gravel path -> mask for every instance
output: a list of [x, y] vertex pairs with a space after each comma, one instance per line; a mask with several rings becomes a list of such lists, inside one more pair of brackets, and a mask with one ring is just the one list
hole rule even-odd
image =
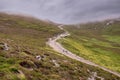
[[56, 51], [70, 58], [74, 59], [83, 63], [97, 67], [98, 67], [104, 70], [117, 76], [120, 77], [120, 73], [115, 72], [104, 67], [98, 65], [94, 63], [79, 56], [78, 56], [66, 49], [59, 43], [56, 41], [58, 40], [65, 37], [70, 35], [67, 31], [62, 28], [63, 25], [58, 26], [60, 29], [66, 31], [64, 33], [52, 38], [51, 37], [47, 43], [50, 47], [51, 47]]

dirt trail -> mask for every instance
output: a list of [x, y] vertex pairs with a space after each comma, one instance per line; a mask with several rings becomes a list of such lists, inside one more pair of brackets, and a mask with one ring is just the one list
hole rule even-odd
[[104, 70], [117, 76], [120, 77], [120, 73], [115, 72], [104, 67], [98, 65], [88, 60], [85, 60], [85, 59], [74, 54], [68, 50], [66, 49], [59, 43], [56, 41], [58, 40], [65, 37], [70, 35], [67, 31], [62, 28], [63, 25], [58, 26], [60, 29], [66, 31], [64, 33], [52, 38], [50, 38], [48, 42], [46, 43], [50, 46], [56, 51], [70, 58], [74, 59], [83, 63], [97, 67], [98, 67]]

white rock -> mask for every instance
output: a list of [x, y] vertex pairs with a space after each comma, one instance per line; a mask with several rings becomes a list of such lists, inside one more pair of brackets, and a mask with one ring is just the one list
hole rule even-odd
[[37, 56], [36, 57], [37, 60], [41, 60], [41, 56], [39, 55]]

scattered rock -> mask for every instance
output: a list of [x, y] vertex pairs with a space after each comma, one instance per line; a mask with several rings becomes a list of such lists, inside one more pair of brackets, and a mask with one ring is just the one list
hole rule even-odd
[[88, 68], [87, 71], [88, 72], [90, 73], [90, 70]]
[[43, 60], [44, 61], [45, 60], [48, 55], [49, 57], [49, 54], [45, 53], [46, 54], [36, 56], [36, 59], [39, 60]]
[[54, 62], [55, 67], [60, 67], [60, 66], [57, 62], [56, 60], [52, 60], [53, 64]]
[[110, 22], [106, 23], [107, 26], [113, 24], [115, 22], [113, 21], [108, 21]]
[[92, 72], [91, 75], [87, 80], [93, 80], [100, 79], [98, 80], [103, 80], [105, 79], [97, 75], [97, 72]]
[[41, 60], [42, 59], [40, 55], [36, 56], [37, 61], [38, 60]]
[[0, 43], [0, 48], [1, 50], [5, 50], [8, 51], [9, 49], [8, 45], [6, 44], [8, 43]]

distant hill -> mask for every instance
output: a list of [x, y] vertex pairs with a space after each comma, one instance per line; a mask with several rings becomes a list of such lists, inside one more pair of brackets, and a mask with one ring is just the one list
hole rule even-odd
[[0, 80], [89, 80], [87, 79], [91, 80], [93, 78], [92, 77], [96, 79], [103, 78], [106, 80], [119, 80], [120, 78], [114, 75], [95, 67], [90, 66], [76, 61], [68, 58], [69, 57], [64, 56], [61, 54], [56, 52], [47, 45], [46, 44], [48, 38], [55, 36], [63, 32], [57, 26], [57, 25], [50, 22], [41, 21], [33, 18], [25, 17], [14, 15], [10, 15], [2, 13], [0, 13]]

